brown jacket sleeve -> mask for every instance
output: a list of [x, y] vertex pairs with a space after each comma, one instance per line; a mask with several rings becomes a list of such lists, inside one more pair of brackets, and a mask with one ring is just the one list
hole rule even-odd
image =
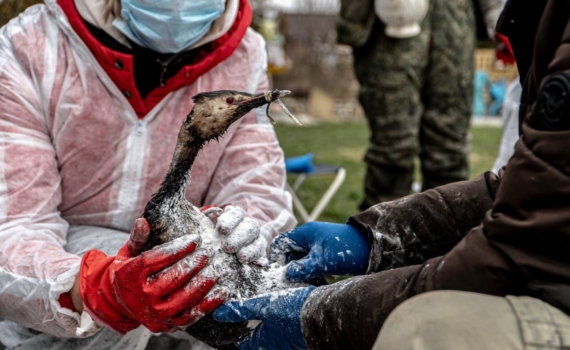
[[525, 140], [518, 142], [515, 153], [504, 174], [493, 210], [486, 214], [483, 225], [474, 229], [446, 255], [429, 260], [422, 264], [354, 278], [341, 283], [318, 289], [310, 295], [303, 308], [301, 321], [304, 335], [310, 349], [370, 349], [374, 342], [383, 323], [391, 311], [402, 302], [418, 294], [435, 290], [461, 290], [503, 296], [509, 294], [530, 294], [527, 285], [535, 281], [546, 281], [570, 285], [570, 192], [570, 157], [566, 154], [570, 148], [570, 132], [561, 132], [557, 135], [532, 129], [525, 124]]
[[491, 208], [500, 179], [496, 174], [488, 172], [474, 180], [455, 183], [393, 201], [376, 205], [365, 211], [349, 218], [348, 223], [356, 227], [362, 232], [366, 232], [371, 243], [371, 252], [368, 272], [375, 272], [422, 263], [428, 259], [445, 254], [462, 239], [468, 231], [481, 223], [485, 213]]

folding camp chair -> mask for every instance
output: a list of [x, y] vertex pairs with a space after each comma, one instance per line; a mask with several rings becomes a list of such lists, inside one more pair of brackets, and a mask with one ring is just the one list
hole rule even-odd
[[[314, 155], [310, 153], [302, 156], [288, 158], [285, 160], [286, 168], [288, 174], [298, 174], [297, 178], [292, 186], [287, 183], [286, 188], [291, 194], [293, 198], [293, 204], [304, 222], [316, 221], [327, 206], [334, 195], [338, 190], [344, 181], [346, 176], [346, 171], [343, 167], [313, 164], [312, 161]], [[298, 197], [297, 192], [308, 176], [319, 175], [336, 175], [333, 181], [311, 212], [309, 213]]]

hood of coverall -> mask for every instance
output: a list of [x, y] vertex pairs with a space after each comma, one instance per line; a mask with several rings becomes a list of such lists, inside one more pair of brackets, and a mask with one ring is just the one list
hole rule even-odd
[[[121, 0], [74, 0], [75, 7], [83, 19], [93, 25], [103, 30], [113, 38], [125, 46], [130, 47], [130, 44], [126, 37], [112, 24], [115, 19], [120, 16]], [[239, 0], [226, 0], [225, 9], [221, 16], [214, 21], [206, 35], [196, 43], [187, 48], [189, 49], [196, 48], [216, 40], [228, 32], [235, 21], [238, 13]]]

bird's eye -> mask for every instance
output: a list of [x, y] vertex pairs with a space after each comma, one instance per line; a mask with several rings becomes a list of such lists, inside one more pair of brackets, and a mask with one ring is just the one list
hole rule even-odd
[[226, 100], [226, 103], [229, 104], [233, 104], [235, 101], [236, 100], [232, 97], [228, 97]]

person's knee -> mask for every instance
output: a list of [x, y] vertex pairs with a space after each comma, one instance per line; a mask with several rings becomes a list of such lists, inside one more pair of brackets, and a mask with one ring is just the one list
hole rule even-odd
[[[378, 337], [374, 349], [396, 349], [400, 348], [413, 349], [457, 349], [486, 348], [473, 345], [485, 343], [485, 338], [493, 338], [493, 346], [488, 348], [498, 349], [518, 335], [517, 326], [517, 321], [507, 301], [503, 298], [473, 293], [453, 291], [437, 291], [416, 296], [401, 305], [392, 312], [386, 321]], [[504, 349], [511, 348], [505, 345]]]
[[458, 293], [456, 292], [440, 291], [442, 292], [433, 292], [419, 295], [403, 303], [392, 312], [385, 323], [380, 334], [389, 342], [398, 341], [398, 342], [411, 338], [424, 338], [427, 336], [438, 336], [435, 334], [449, 328], [446, 323], [457, 322], [457, 317], [449, 317], [449, 310], [453, 310], [453, 302], [454, 298], [450, 298], [450, 294]]

